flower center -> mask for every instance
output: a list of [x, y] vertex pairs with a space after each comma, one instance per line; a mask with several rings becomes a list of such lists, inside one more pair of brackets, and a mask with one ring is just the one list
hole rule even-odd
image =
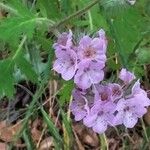
[[129, 106], [125, 107], [124, 109], [125, 113], [127, 110], [128, 112], [130, 108], [129, 107]]
[[100, 97], [101, 95], [101, 100], [104, 101], [108, 100], [108, 94], [104, 92], [102, 93], [101, 93]]
[[113, 96], [120, 95], [121, 95], [121, 91], [120, 91], [119, 87], [113, 87], [112, 90], [112, 94]]
[[73, 59], [70, 59], [70, 64], [73, 66], [75, 63]]
[[77, 102], [77, 106], [82, 109], [84, 108], [85, 102], [82, 100], [81, 102]]
[[86, 48], [84, 52], [84, 57], [89, 58], [93, 58], [95, 55], [96, 54], [95, 49], [90, 46]]
[[98, 114], [98, 116], [101, 116], [105, 113], [103, 111], [99, 111]]
[[67, 42], [68, 39], [67, 34], [63, 34], [58, 40], [58, 43], [61, 45], [66, 46]]

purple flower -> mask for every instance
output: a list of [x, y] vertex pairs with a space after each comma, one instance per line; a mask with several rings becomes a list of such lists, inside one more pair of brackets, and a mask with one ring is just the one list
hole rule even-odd
[[79, 58], [81, 61], [84, 60], [96, 61], [101, 62], [101, 61], [104, 62], [106, 61], [106, 57], [105, 52], [106, 54], [107, 43], [105, 39], [105, 34], [103, 30], [99, 31], [99, 33], [100, 37], [96, 38], [93, 39], [88, 36], [84, 36], [83, 39], [82, 37], [79, 43], [78, 50], [78, 54]]
[[75, 117], [75, 120], [78, 121], [82, 120], [87, 114], [87, 108], [86, 110], [87, 101], [86, 103], [85, 99], [82, 94], [81, 91], [80, 91], [76, 89], [74, 89], [72, 93], [73, 97], [73, 101], [71, 102], [70, 109], [72, 113]]
[[105, 102], [112, 101], [112, 92], [111, 88], [107, 85], [102, 85], [98, 84], [96, 85], [95, 86], [95, 91], [94, 89], [95, 95], [95, 101], [100, 101], [103, 102], [101, 101]]
[[85, 124], [88, 127], [92, 127], [92, 129], [96, 132], [100, 134], [105, 132], [107, 129], [108, 125], [112, 126], [112, 122], [114, 117], [113, 112], [114, 114], [115, 108], [116, 106], [111, 102], [104, 103], [102, 102], [97, 102], [91, 109], [90, 113], [83, 119], [84, 126]]
[[106, 53], [107, 45], [107, 41], [105, 33], [106, 32], [102, 29], [101, 28], [98, 32], [99, 37], [100, 41], [101, 45], [102, 43], [102, 48], [100, 49], [103, 49], [104, 53]]
[[123, 124], [128, 128], [133, 128], [137, 122], [139, 117], [140, 119], [147, 111], [146, 107], [149, 106], [150, 106], [150, 101], [148, 97], [147, 98], [147, 93], [142, 89], [140, 87], [140, 83], [138, 79], [133, 86], [132, 89], [132, 93], [128, 96], [125, 97], [128, 99], [122, 99], [118, 101], [116, 109], [117, 113], [114, 120], [114, 125]]
[[69, 33], [63, 32], [65, 33], [60, 34], [56, 43], [53, 44], [53, 47], [55, 50], [56, 57], [59, 57], [59, 54], [61, 54], [61, 51], [66, 51], [66, 50], [71, 48], [73, 44], [72, 43], [72, 32], [73, 31], [69, 30]]
[[66, 80], [70, 80], [74, 76], [77, 69], [77, 57], [76, 53], [72, 50], [67, 50], [69, 51], [62, 52], [60, 53], [58, 58], [56, 59], [54, 63], [53, 68], [56, 72], [60, 73], [63, 79]]
[[148, 95], [147, 94], [140, 86], [140, 80], [137, 80], [133, 86], [132, 89], [132, 95], [140, 94], [143, 93], [144, 95]]
[[93, 106], [94, 100], [94, 96], [92, 92], [90, 90], [86, 91], [84, 89], [84, 91], [80, 89], [74, 89], [72, 94], [73, 98], [73, 101], [71, 102], [70, 109], [74, 116], [75, 116], [75, 120], [78, 121], [82, 120], [89, 112], [90, 108]]
[[99, 63], [101, 62], [97, 63], [88, 61], [82, 61], [82, 62], [78, 64], [78, 70], [74, 78], [74, 81], [77, 85], [79, 87], [82, 89], [86, 89], [90, 87], [93, 83], [94, 84], [98, 83], [103, 80], [104, 76], [104, 73], [102, 69], [104, 67], [104, 63]]
[[131, 96], [132, 97], [138, 101], [142, 103], [139, 105], [145, 106], [149, 106], [150, 104], [150, 100], [147, 96], [147, 94], [144, 90], [140, 88], [140, 83], [138, 79], [133, 86], [132, 88], [132, 92], [130, 96], [129, 97]]
[[109, 86], [111, 90], [112, 96], [113, 101], [119, 99], [123, 96], [123, 91], [122, 87], [118, 84], [114, 83], [111, 83], [107, 85]]
[[69, 30], [69, 33], [64, 32], [61, 34], [60, 34], [56, 43], [54, 43], [53, 47], [56, 49], [63, 49], [70, 48], [72, 45], [72, 32], [73, 31]]
[[122, 99], [118, 101], [116, 109], [117, 111], [117, 113], [114, 119], [114, 125], [124, 124], [127, 128], [133, 128], [137, 122], [139, 117], [140, 119], [147, 111], [147, 109], [143, 106], [142, 102], [143, 103], [142, 99], [131, 98], [129, 99]]
[[135, 75], [132, 73], [128, 71], [124, 68], [123, 68], [120, 73], [119, 76], [119, 78], [123, 81], [124, 81], [125, 84], [129, 84], [131, 81], [135, 79]]

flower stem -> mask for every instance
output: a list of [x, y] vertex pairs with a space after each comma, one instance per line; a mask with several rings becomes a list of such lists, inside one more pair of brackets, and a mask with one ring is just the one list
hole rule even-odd
[[82, 9], [76, 12], [65, 18], [59, 22], [55, 24], [52, 28], [56, 28], [63, 24], [71, 19], [76, 17], [79, 16], [80, 16], [90, 9], [92, 7], [97, 4], [100, 0], [93, 0], [91, 3]]
[[144, 131], [144, 135], [147, 142], [149, 143], [149, 139], [147, 134], [145, 125], [142, 117], [141, 119], [142, 127]]
[[100, 150], [108, 150], [109, 148], [106, 135], [104, 134], [106, 133], [102, 134], [99, 135], [100, 139]]

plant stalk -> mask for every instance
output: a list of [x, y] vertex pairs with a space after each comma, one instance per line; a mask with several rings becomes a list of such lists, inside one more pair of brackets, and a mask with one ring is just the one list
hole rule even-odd
[[82, 9], [76, 12], [65, 18], [59, 22], [55, 24], [52, 28], [56, 28], [68, 21], [78, 16], [80, 16], [86, 12], [92, 7], [97, 4], [100, 0], [93, 0], [91, 3]]

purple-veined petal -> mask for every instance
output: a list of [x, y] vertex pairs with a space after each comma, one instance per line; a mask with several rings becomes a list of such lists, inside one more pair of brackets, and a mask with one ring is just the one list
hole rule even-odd
[[124, 81], [125, 84], [129, 84], [131, 81], [135, 79], [135, 75], [132, 73], [128, 71], [124, 68], [120, 71], [119, 78], [123, 81]]
[[138, 120], [138, 118], [134, 116], [131, 112], [126, 112], [125, 116], [124, 117], [123, 124], [128, 128], [133, 128], [137, 122]]

